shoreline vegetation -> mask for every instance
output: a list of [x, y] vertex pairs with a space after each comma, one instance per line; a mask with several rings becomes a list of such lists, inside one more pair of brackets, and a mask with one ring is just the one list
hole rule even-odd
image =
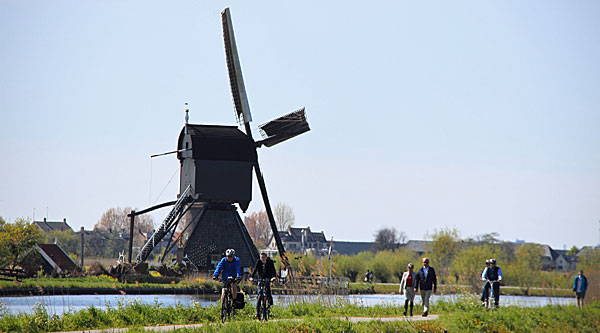
[[[53, 278], [26, 279], [20, 282], [4, 280], [0, 280], [0, 296], [64, 295], [109, 294], [175, 294], [198, 295], [217, 295], [221, 283], [201, 279], [185, 280], [171, 279], [162, 283], [132, 281], [121, 283], [117, 279], [107, 276], [99, 276], [97, 277], [62, 278], [59, 279]], [[530, 288], [502, 286], [501, 291], [503, 295], [520, 296], [565, 297], [574, 297], [574, 293], [568, 289], [540, 288]], [[398, 294], [399, 284], [391, 283], [382, 284], [378, 283], [373, 284], [365, 283], [349, 283], [348, 294]], [[470, 290], [470, 286], [450, 285], [439, 285], [439, 294], [462, 294]], [[241, 286], [246, 293], [254, 294], [257, 288], [253, 285], [245, 283]], [[292, 294], [291, 290], [273, 287], [273, 294]]]
[[144, 326], [178, 325], [187, 324], [203, 324], [203, 326], [178, 330], [180, 332], [211, 332], [226, 331], [239, 332], [256, 331], [267, 332], [288, 331], [311, 332], [335, 332], [339, 331], [360, 332], [383, 331], [381, 332], [448, 331], [532, 332], [536, 331], [553, 332], [600, 332], [600, 302], [596, 301], [580, 309], [573, 305], [566, 306], [552, 305], [535, 308], [524, 308], [513, 306], [500, 307], [500, 309], [490, 311], [480, 306], [476, 296], [461, 296], [460, 302], [438, 302], [432, 307], [432, 314], [439, 314], [438, 319], [426, 321], [380, 321], [376, 320], [356, 323], [343, 319], [351, 317], [401, 317], [403, 308], [388, 305], [368, 307], [341, 301], [334, 303], [294, 303], [284, 307], [275, 306], [272, 310], [273, 321], [261, 323], [253, 319], [254, 309], [251, 303], [238, 312], [234, 320], [224, 324], [219, 323], [219, 307], [215, 305], [205, 308], [199, 305], [163, 307], [158, 301], [152, 305], [138, 303], [134, 301], [114, 304], [104, 310], [92, 307], [76, 312], [68, 312], [61, 315], [51, 315], [43, 306], [35, 305], [33, 314], [9, 314], [5, 306], [0, 306], [0, 332], [45, 332], [121, 328], [130, 328], [134, 332], [142, 332]]

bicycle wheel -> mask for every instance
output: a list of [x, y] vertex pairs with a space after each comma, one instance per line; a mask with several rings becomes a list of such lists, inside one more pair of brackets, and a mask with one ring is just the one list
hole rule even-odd
[[270, 307], [266, 295], [263, 300], [263, 317], [264, 321], [268, 321], [269, 319], [269, 315]]
[[263, 296], [262, 299], [261, 311], [262, 315], [262, 319], [265, 321], [269, 320], [268, 319], [267, 308], [267, 301], [266, 296]]
[[221, 319], [223, 323], [226, 321], [228, 312], [227, 307], [227, 298], [225, 298], [222, 300], [221, 315]]
[[257, 318], [259, 321], [262, 320], [262, 297], [259, 295], [257, 298], [256, 310]]

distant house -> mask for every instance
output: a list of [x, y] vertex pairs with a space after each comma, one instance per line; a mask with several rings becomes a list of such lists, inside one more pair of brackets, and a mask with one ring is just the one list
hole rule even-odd
[[364, 242], [342, 241], [337, 241], [333, 240], [333, 247], [332, 252], [342, 255], [354, 255], [366, 251], [372, 251], [373, 249], [374, 242]]
[[565, 250], [556, 250], [552, 249], [549, 245], [542, 245], [544, 259], [544, 263], [543, 270], [569, 271], [576, 270], [577, 256], [570, 256], [566, 254], [568, 252]]
[[71, 230], [72, 232], [72, 228], [67, 224], [67, 221], [65, 217], [62, 221], [49, 221], [45, 218], [44, 217], [43, 221], [34, 221], [34, 224], [43, 232], [61, 231]]
[[72, 273], [80, 270], [78, 266], [58, 244], [37, 244], [24, 255], [22, 261], [22, 267], [27, 275], [31, 276], [40, 271], [47, 275], [62, 274]]
[[[302, 228], [290, 227], [284, 231], [279, 231], [279, 235], [286, 251], [289, 252], [293, 252], [303, 254], [313, 253], [318, 255], [322, 255], [328, 251], [329, 243], [326, 238], [323, 231], [319, 232], [311, 232], [310, 227]], [[276, 241], [274, 237], [271, 237], [267, 250], [272, 253], [277, 251]]]
[[422, 240], [409, 240], [403, 247], [412, 251], [417, 252], [418, 256], [422, 256], [425, 253], [431, 251], [431, 249], [432, 241]]

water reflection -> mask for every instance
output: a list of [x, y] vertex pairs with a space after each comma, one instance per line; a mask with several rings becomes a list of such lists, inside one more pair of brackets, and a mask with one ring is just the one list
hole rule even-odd
[[[44, 305], [50, 314], [60, 314], [70, 311], [75, 312], [93, 306], [99, 309], [113, 308], [123, 304], [134, 302], [149, 304], [159, 303], [165, 307], [180, 304], [184, 306], [198, 306], [207, 307], [220, 301], [217, 295], [80, 295], [61, 296], [0, 297], [0, 302], [6, 304], [10, 313], [32, 313], [34, 305], [38, 303]], [[328, 304], [335, 304], [339, 302], [347, 302], [351, 304], [366, 306], [382, 305], [403, 306], [405, 298], [401, 295], [388, 295], [378, 294], [373, 295], [327, 296], [302, 296], [274, 295], [275, 304], [284, 306], [293, 302], [318, 302]], [[551, 304], [556, 305], [576, 305], [575, 298], [520, 296], [503, 296], [501, 298], [501, 305], [513, 305], [525, 307], [537, 307]], [[459, 299], [459, 295], [433, 295], [431, 299], [433, 303], [441, 300], [454, 302]], [[420, 305], [420, 298], [417, 294], [414, 305]], [[250, 302], [255, 302], [253, 296]]]

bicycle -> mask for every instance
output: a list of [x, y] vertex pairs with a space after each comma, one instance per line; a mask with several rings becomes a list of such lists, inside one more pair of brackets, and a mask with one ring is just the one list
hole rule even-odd
[[232, 277], [229, 277], [225, 280], [221, 279], [220, 281], [223, 282], [223, 288], [226, 288], [225, 294], [222, 298], [221, 315], [221, 319], [223, 323], [229, 318], [231, 321], [234, 317], [235, 313], [235, 308], [233, 305], [234, 299], [233, 301], [233, 296], [231, 284], [236, 280]]
[[493, 308], [497, 308], [497, 304], [496, 306], [495, 301], [496, 296], [494, 288], [494, 284], [499, 283], [499, 280], [489, 280], [485, 280], [490, 283], [490, 289], [489, 294], [485, 302], [486, 308], [489, 309]]
[[258, 320], [268, 321], [270, 314], [270, 307], [267, 292], [267, 287], [270, 283], [270, 279], [266, 279], [259, 278], [257, 281], [257, 303], [256, 307]]

